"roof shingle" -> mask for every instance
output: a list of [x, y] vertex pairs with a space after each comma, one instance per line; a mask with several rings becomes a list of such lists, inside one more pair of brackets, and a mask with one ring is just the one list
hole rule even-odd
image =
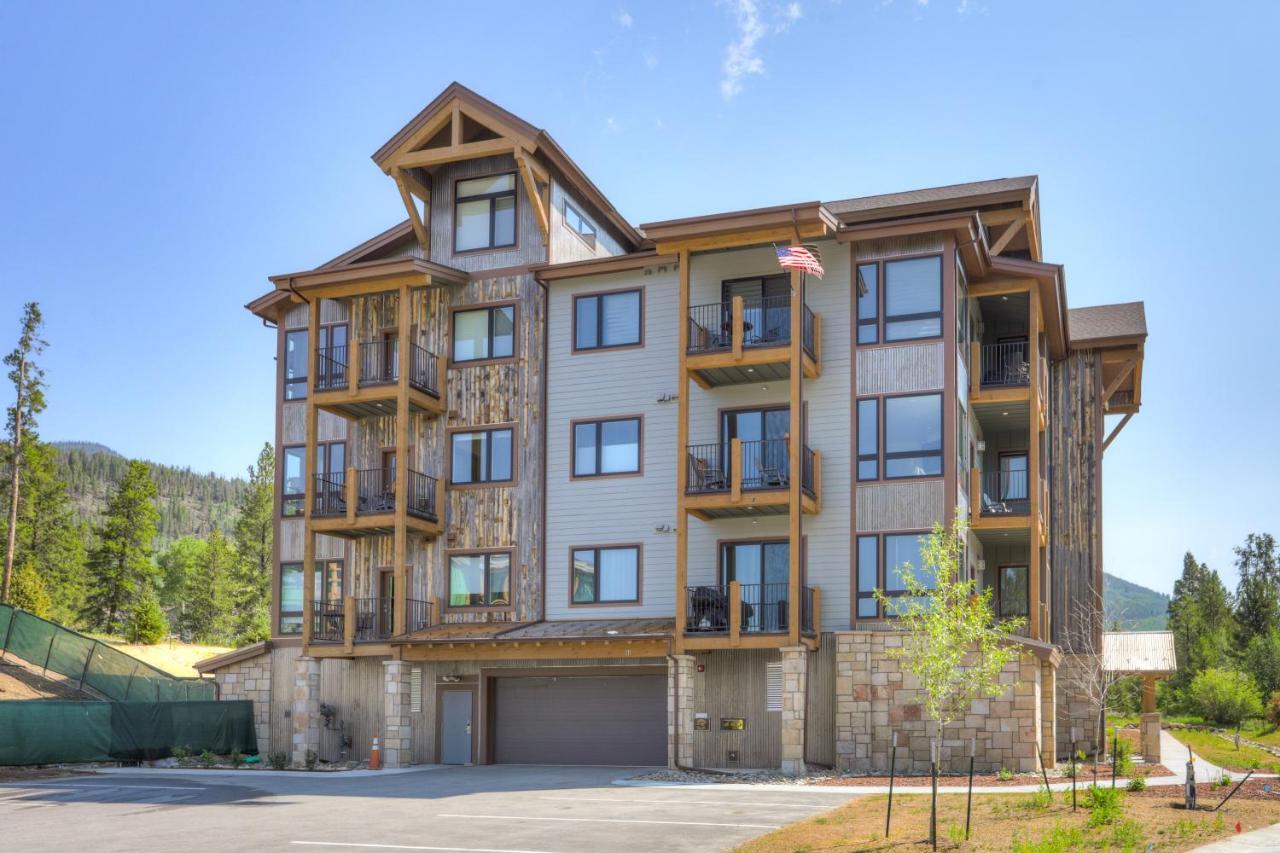
[[1072, 344], [1118, 338], [1145, 337], [1147, 333], [1144, 302], [1135, 302], [1077, 308], [1068, 311], [1070, 338]]

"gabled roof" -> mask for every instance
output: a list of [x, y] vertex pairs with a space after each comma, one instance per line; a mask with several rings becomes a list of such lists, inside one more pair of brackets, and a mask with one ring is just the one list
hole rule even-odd
[[883, 211], [889, 208], [903, 208], [897, 214], [923, 212], [921, 208], [937, 209], [958, 206], [955, 201], [971, 207], [975, 199], [987, 197], [986, 204], [1019, 200], [1028, 193], [1034, 194], [1038, 179], [1035, 175], [988, 180], [825, 202], [826, 209], [846, 220], [857, 214]]
[[1118, 342], [1147, 337], [1144, 302], [1124, 303], [1076, 308], [1069, 311], [1069, 325], [1072, 345], [1096, 345], [1107, 342]]
[[1115, 673], [1132, 674], [1172, 675], [1177, 669], [1173, 632], [1168, 631], [1148, 631], [1144, 632], [1104, 632], [1102, 662], [1104, 671]]

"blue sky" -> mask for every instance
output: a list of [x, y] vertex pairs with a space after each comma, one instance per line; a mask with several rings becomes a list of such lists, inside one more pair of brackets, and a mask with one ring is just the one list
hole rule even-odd
[[272, 334], [241, 307], [267, 288], [266, 275], [314, 266], [403, 218], [398, 196], [368, 156], [453, 79], [550, 131], [632, 222], [812, 199], [828, 199], [1028, 173], [1040, 175], [1046, 258], [1066, 264], [1070, 305], [1145, 299], [1150, 329], [1143, 408], [1106, 455], [1105, 548], [1108, 571], [1169, 591], [1187, 548], [1235, 581], [1230, 548], [1251, 531], [1280, 532], [1275, 263], [1278, 128], [1274, 56], [1280, 6], [1267, 3], [1029, 3], [995, 0], [604, 3], [490, 3], [41, 3], [0, 0], [0, 347], [8, 351], [22, 301], [39, 299], [48, 319], [49, 409], [41, 421], [45, 438], [98, 440], [130, 455], [226, 473], [242, 471], [272, 432]]

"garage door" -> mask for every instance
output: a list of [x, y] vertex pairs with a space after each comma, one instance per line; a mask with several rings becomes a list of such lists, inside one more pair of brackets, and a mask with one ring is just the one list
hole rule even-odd
[[496, 700], [494, 758], [497, 763], [628, 765], [653, 766], [666, 764], [666, 677], [662, 675], [581, 677], [508, 677], [495, 679]]

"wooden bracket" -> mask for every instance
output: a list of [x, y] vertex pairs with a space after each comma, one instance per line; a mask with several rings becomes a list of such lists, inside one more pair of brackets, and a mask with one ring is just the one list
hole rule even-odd
[[1135, 369], [1141, 357], [1140, 354], [1134, 353], [1124, 364], [1119, 372], [1108, 385], [1103, 393], [1104, 407], [1109, 406], [1110, 400], [1114, 393], [1124, 381]]
[[1121, 431], [1134, 415], [1134, 412], [1129, 412], [1124, 415], [1122, 419], [1112, 430], [1104, 441], [1102, 449], [1104, 453]]
[[549, 240], [550, 221], [549, 214], [549, 204], [545, 203], [532, 162], [524, 149], [517, 149], [515, 158], [521, 174], [528, 195], [540, 228], [545, 238]]
[[1026, 225], [1026, 218], [1019, 217], [1009, 224], [990, 248], [990, 255], [996, 256], [1000, 254]]
[[393, 171], [393, 176], [405, 207], [414, 233], [421, 247], [429, 256], [430, 248], [430, 238], [413, 196], [408, 187], [404, 170], [396, 167]]

